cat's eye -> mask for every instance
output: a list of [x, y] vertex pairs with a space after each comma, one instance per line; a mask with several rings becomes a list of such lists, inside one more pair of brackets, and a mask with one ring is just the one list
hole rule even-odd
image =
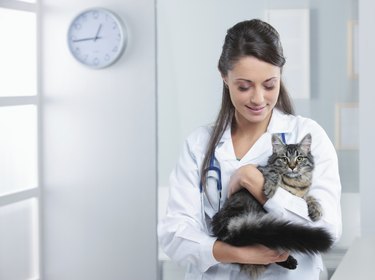
[[299, 162], [303, 160], [303, 157], [302, 156], [298, 156], [296, 159], [298, 160], [296, 161], [300, 161]]
[[288, 157], [284, 157], [280, 158], [285, 162], [283, 163], [288, 163], [289, 161]]

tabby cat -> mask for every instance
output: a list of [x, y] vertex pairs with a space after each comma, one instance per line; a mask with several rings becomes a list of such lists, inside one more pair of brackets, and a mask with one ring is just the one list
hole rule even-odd
[[[242, 246], [260, 244], [274, 249], [311, 254], [327, 251], [333, 243], [331, 236], [322, 228], [314, 228], [284, 220], [265, 211], [260, 203], [246, 190], [242, 189], [230, 197], [219, 212], [212, 219], [212, 232], [218, 239], [235, 246]], [[322, 208], [318, 201], [313, 197], [307, 194], [312, 181], [312, 174], [314, 167], [314, 161], [311, 151], [312, 136], [308, 134], [297, 144], [285, 144], [275, 133], [272, 137], [273, 154], [269, 157], [267, 165], [258, 167], [265, 179], [264, 188], [264, 194], [268, 199], [272, 198], [276, 191], [280, 187], [306, 200], [309, 216], [313, 222], [320, 219], [322, 215]], [[247, 272], [251, 278], [255, 279], [266, 269], [266, 265], [241, 264], [241, 269]], [[297, 265], [297, 260], [291, 256], [285, 261], [277, 264], [289, 269], [295, 269]]]

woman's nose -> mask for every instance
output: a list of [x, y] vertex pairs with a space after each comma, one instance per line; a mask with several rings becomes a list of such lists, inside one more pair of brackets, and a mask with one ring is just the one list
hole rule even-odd
[[256, 104], [262, 104], [264, 100], [264, 94], [263, 89], [259, 88], [255, 88], [251, 96], [251, 100], [250, 98], [251, 103]]

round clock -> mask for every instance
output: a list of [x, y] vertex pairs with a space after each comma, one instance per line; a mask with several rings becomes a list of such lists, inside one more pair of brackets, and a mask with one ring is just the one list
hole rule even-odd
[[68, 43], [69, 49], [75, 59], [86, 66], [97, 69], [106, 67], [114, 63], [122, 54], [126, 46], [127, 37], [126, 28], [115, 14], [107, 9], [99, 8], [93, 8], [84, 11], [77, 15], [72, 21], [69, 27], [68, 34]]

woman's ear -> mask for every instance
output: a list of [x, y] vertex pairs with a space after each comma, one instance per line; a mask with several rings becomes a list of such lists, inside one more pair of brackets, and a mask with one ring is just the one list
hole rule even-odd
[[222, 76], [223, 82], [225, 87], [228, 88], [228, 85], [226, 77]]

